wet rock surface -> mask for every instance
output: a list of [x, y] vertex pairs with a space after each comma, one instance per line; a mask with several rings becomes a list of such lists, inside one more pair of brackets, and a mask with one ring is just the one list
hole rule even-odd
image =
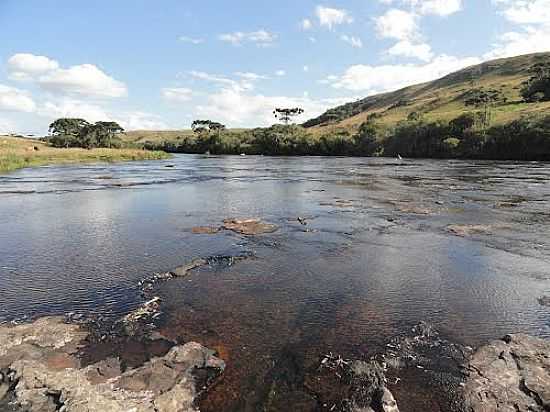
[[247, 235], [256, 235], [263, 234], [272, 233], [278, 230], [278, 228], [276, 225], [263, 222], [259, 219], [226, 219], [223, 223], [223, 228], [240, 234]]
[[514, 411], [526, 412], [531, 411], [550, 411], [550, 342], [540, 339], [521, 334], [507, 336], [482, 347], [473, 354], [466, 369], [468, 374], [464, 391], [465, 405], [465, 410], [471, 412]]
[[34, 323], [15, 326], [0, 326], [0, 410], [33, 412], [76, 411], [121, 411], [152, 412], [195, 411], [195, 400], [225, 368], [224, 362], [214, 356], [214, 352], [196, 343], [173, 346], [164, 356], [154, 357], [137, 367], [124, 370], [119, 359], [113, 356], [86, 366], [80, 353], [89, 342], [90, 335], [85, 326], [65, 323], [62, 317], [39, 318]]

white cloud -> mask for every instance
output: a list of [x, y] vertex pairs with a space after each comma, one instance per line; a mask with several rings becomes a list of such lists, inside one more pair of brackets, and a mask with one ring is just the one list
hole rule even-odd
[[61, 93], [82, 95], [92, 97], [98, 97], [115, 98], [125, 96], [128, 92], [125, 84], [107, 75], [96, 66], [91, 64], [82, 64], [84, 65], [73, 66], [66, 69], [57, 69], [40, 76], [38, 80], [40, 86], [48, 90]]
[[352, 47], [357, 48], [362, 48], [363, 46], [362, 40], [360, 38], [353, 36], [343, 35], [339, 38], [341, 38], [341, 40], [351, 45]]
[[334, 88], [365, 92], [368, 95], [376, 93], [394, 90], [407, 86], [433, 80], [468, 66], [481, 63], [481, 59], [474, 57], [464, 58], [460, 58], [444, 55], [439, 55], [429, 63], [422, 64], [380, 65], [382, 66], [355, 65], [348, 68], [345, 73], [336, 80], [329, 81]]
[[389, 55], [395, 56], [399, 56], [412, 58], [416, 58], [423, 61], [429, 61], [433, 58], [433, 53], [431, 49], [431, 46], [425, 43], [419, 43], [415, 44], [407, 40], [402, 40], [397, 43], [387, 51]]
[[10, 76], [13, 80], [27, 80], [32, 79], [33, 76], [39, 75], [49, 71], [56, 70], [59, 66], [58, 62], [45, 56], [41, 56], [25, 53], [18, 53], [9, 58], [7, 62], [7, 65]]
[[550, 0], [493, 0], [493, 3], [498, 7], [500, 11], [510, 22], [519, 26], [517, 30], [512, 30], [499, 36], [497, 42], [493, 45], [493, 49], [484, 56], [486, 58], [499, 58], [538, 52], [550, 51]]
[[126, 130], [164, 130], [169, 129], [169, 126], [162, 120], [160, 116], [155, 115], [148, 113], [142, 112], [136, 111], [138, 112], [132, 112], [124, 113], [119, 116], [116, 121]]
[[495, 5], [504, 7], [503, 13], [508, 20], [514, 23], [521, 24], [550, 24], [550, 0], [492, 0]]
[[418, 36], [417, 16], [413, 13], [397, 9], [389, 9], [384, 15], [380, 16], [375, 19], [377, 33], [384, 38], [392, 38], [400, 40], [410, 40]]
[[527, 26], [521, 31], [514, 31], [505, 33], [499, 37], [499, 41], [496, 43], [491, 51], [484, 55], [484, 59], [491, 59], [509, 57], [525, 54], [540, 52], [550, 51], [550, 27], [546, 26], [540, 27]]
[[162, 96], [167, 100], [175, 101], [180, 102], [184, 102], [192, 100], [193, 95], [193, 91], [188, 88], [163, 88], [161, 92]]
[[252, 90], [254, 87], [254, 82], [249, 79], [245, 78], [241, 78], [240, 80], [236, 80], [229, 78], [225, 76], [212, 74], [200, 71], [190, 71], [189, 74], [192, 78], [212, 83], [224, 85], [225, 87], [229, 87], [235, 90], [239, 91]]
[[11, 133], [16, 133], [17, 129], [16, 125], [11, 120], [0, 118], [0, 135], [7, 135]]
[[179, 40], [183, 42], [188, 43], [195, 45], [197, 45], [201, 44], [205, 42], [205, 40], [201, 38], [195, 38], [187, 36], [181, 36], [180, 35]]
[[95, 104], [91, 104], [77, 99], [67, 98], [62, 98], [56, 101], [47, 101], [38, 108], [37, 113], [46, 119], [48, 123], [58, 118], [65, 117], [69, 117], [82, 118], [90, 122], [105, 121], [116, 121], [127, 130], [156, 130], [169, 128], [158, 115], [137, 111], [119, 112], [107, 110], [100, 106]]
[[[400, 4], [410, 6], [414, 12], [423, 15], [429, 15], [448, 16], [462, 10], [462, 0], [399, 0]], [[386, 0], [379, 0], [384, 4], [388, 5], [396, 3], [398, 1]]]
[[227, 124], [232, 127], [268, 126], [277, 122], [272, 113], [274, 108], [279, 107], [302, 107], [306, 112], [294, 120], [298, 123], [319, 115], [337, 103], [333, 100], [314, 100], [306, 96], [301, 97], [273, 96], [266, 96], [259, 94], [253, 94], [245, 93], [229, 89], [223, 89], [209, 96], [206, 104], [197, 106], [197, 116], [205, 117], [217, 120]]
[[28, 93], [22, 90], [8, 86], [0, 84], [0, 110], [9, 111], [32, 112], [37, 108], [35, 103]]
[[319, 24], [328, 28], [332, 30], [334, 26], [339, 25], [352, 23], [353, 19], [347, 10], [331, 8], [322, 6], [318, 6], [316, 9], [316, 14], [319, 20]]
[[286, 71], [281, 69], [282, 70], [277, 70], [275, 73], [276, 76], [281, 77], [286, 75]]
[[82, 118], [90, 122], [105, 121], [111, 121], [114, 119], [110, 115], [99, 106], [71, 98], [63, 98], [53, 101], [46, 101], [38, 108], [37, 113], [41, 116], [51, 120], [64, 117], [75, 118]]
[[309, 73], [309, 66], [305, 65], [303, 67], [303, 71], [307, 73], [308, 71]]
[[309, 30], [313, 28], [313, 24], [310, 19], [306, 19], [308, 18], [305, 19], [304, 18], [300, 24], [301, 29], [305, 31]]
[[456, 13], [462, 9], [462, 0], [427, 0], [423, 1], [420, 1], [420, 14], [432, 14], [442, 16], [447, 16]]
[[237, 32], [222, 34], [219, 36], [219, 40], [230, 43], [235, 46], [239, 46], [245, 43], [253, 43], [260, 47], [266, 47], [272, 45], [277, 39], [277, 35], [262, 29], [257, 31], [251, 32]]
[[51, 92], [63, 94], [80, 95], [90, 97], [94, 97], [113, 98], [125, 96], [128, 92], [125, 84], [111, 77], [105, 73], [96, 66], [91, 64], [87, 64], [72, 66], [66, 69], [60, 67], [57, 62], [44, 56], [37, 56], [29, 54], [17, 54], [8, 59], [8, 70], [11, 78], [19, 80], [31, 80], [37, 82], [39, 86]]
[[235, 75], [241, 78], [251, 81], [266, 80], [270, 78], [267, 76], [251, 72], [236, 72]]

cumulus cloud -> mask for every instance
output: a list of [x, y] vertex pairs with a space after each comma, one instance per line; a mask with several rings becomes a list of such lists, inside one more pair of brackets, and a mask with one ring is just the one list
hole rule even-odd
[[222, 34], [218, 37], [222, 41], [230, 43], [235, 46], [239, 46], [245, 43], [253, 43], [260, 47], [266, 47], [272, 45], [277, 39], [277, 35], [269, 32], [263, 29], [257, 31], [251, 32], [239, 32], [241, 31], [230, 33]]
[[36, 76], [59, 68], [58, 62], [45, 56], [41, 56], [25, 53], [19, 53], [10, 57], [7, 62], [8, 71], [12, 80], [29, 80]]
[[503, 8], [502, 13], [511, 22], [519, 24], [550, 24], [550, 0], [493, 0], [493, 3]]
[[429, 61], [433, 58], [433, 53], [431, 49], [431, 46], [425, 43], [413, 43], [407, 40], [402, 40], [397, 43], [387, 51], [388, 54], [394, 56], [399, 56], [412, 58], [416, 58], [423, 61]]
[[162, 96], [167, 100], [180, 102], [184, 102], [192, 100], [193, 96], [193, 91], [188, 88], [163, 88], [161, 92]]
[[107, 75], [96, 66], [91, 64], [82, 64], [84, 65], [73, 66], [66, 69], [59, 69], [51, 71], [39, 77], [38, 81], [41, 87], [54, 92], [83, 95], [93, 97], [115, 98], [124, 96], [128, 93], [125, 84]]
[[231, 89], [223, 89], [208, 96], [207, 103], [203, 105], [198, 105], [196, 111], [198, 116], [217, 119], [233, 127], [268, 126], [275, 123], [272, 113], [275, 107], [301, 107], [305, 110], [304, 114], [296, 118], [296, 122], [302, 122], [312, 117], [318, 116], [329, 108], [348, 100], [347, 99], [335, 100], [315, 100], [310, 98], [305, 95], [301, 97], [273, 96], [267, 96], [259, 94], [252, 94]]
[[516, 55], [547, 51], [550, 51], [550, 0], [493, 0], [493, 2], [504, 17], [512, 23], [519, 26], [517, 30], [512, 30], [500, 35], [493, 47], [494, 48], [483, 57], [487, 58], [497, 58], [510, 57]]
[[360, 38], [353, 36], [343, 35], [339, 38], [341, 38], [341, 40], [351, 45], [352, 47], [357, 48], [362, 48], [363, 46], [362, 40]]
[[334, 26], [345, 24], [349, 24], [353, 22], [353, 18], [347, 10], [343, 9], [339, 9], [321, 6], [316, 7], [316, 15], [319, 21], [320, 25], [332, 30]]
[[367, 65], [355, 65], [348, 68], [344, 74], [333, 80], [326, 79], [325, 83], [330, 83], [334, 88], [362, 92], [368, 95], [376, 93], [395, 90], [407, 86], [432, 80], [469, 66], [480, 63], [480, 59], [475, 57], [463, 58], [458, 58], [453, 56], [439, 55], [427, 64], [410, 64], [388, 65], [373, 66]]
[[375, 18], [376, 30], [379, 36], [385, 38], [391, 38], [399, 40], [410, 40], [418, 36], [418, 31], [417, 16], [413, 13], [397, 9], [390, 9], [383, 15]]
[[12, 87], [0, 84], [0, 110], [8, 111], [31, 112], [35, 111], [36, 105], [30, 94], [25, 91]]
[[40, 87], [54, 93], [85, 96], [89, 97], [112, 98], [121, 97], [127, 95], [127, 89], [125, 84], [111, 77], [94, 65], [90, 64], [75, 65], [65, 69], [60, 67], [56, 61], [44, 56], [37, 56], [30, 54], [17, 54], [8, 59], [8, 70], [10, 78], [18, 80], [27, 80], [36, 82]]

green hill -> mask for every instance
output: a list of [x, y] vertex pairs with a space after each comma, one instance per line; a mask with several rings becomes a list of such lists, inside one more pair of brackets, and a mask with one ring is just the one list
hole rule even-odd
[[375, 95], [331, 109], [320, 116], [306, 122], [303, 126], [315, 133], [326, 133], [333, 129], [357, 130], [364, 121], [375, 113], [377, 125], [389, 128], [408, 117], [413, 112], [420, 114], [425, 121], [450, 121], [466, 111], [472, 111], [471, 107], [465, 107], [465, 99], [472, 89], [494, 89], [500, 91], [507, 100], [492, 108], [492, 123], [496, 125], [504, 124], [528, 114], [550, 114], [550, 102], [528, 103], [523, 102], [520, 93], [522, 83], [530, 77], [529, 69], [535, 64], [541, 62], [550, 62], [550, 53], [539, 53], [485, 62], [479, 65], [469, 67], [434, 81], [407, 87], [393, 92]]

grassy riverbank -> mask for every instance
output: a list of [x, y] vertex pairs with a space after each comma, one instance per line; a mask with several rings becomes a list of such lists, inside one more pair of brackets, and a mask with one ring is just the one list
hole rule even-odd
[[0, 173], [6, 172], [22, 168], [50, 164], [86, 163], [101, 162], [110, 162], [144, 160], [156, 160], [166, 158], [170, 156], [166, 153], [161, 151], [151, 151], [136, 149], [110, 149], [102, 148], [89, 150], [76, 148], [62, 149], [51, 147], [44, 143], [33, 139], [18, 138], [14, 137], [0, 136]]

